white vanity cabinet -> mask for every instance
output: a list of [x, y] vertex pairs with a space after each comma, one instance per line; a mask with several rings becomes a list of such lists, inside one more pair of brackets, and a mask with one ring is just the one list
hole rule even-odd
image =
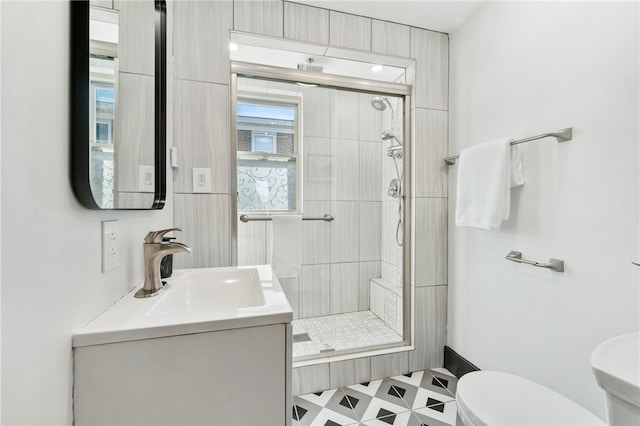
[[[148, 315], [141, 321], [148, 321], [143, 328], [136, 317], [159, 303], [168, 303], [160, 299], [145, 301], [148, 305], [140, 308], [140, 299], [131, 300], [133, 292], [74, 334], [74, 424], [79, 425], [99, 424], [104, 425], [270, 425], [279, 426], [291, 424], [291, 364], [292, 314], [276, 278], [262, 281], [266, 305], [272, 305], [266, 313], [262, 306], [223, 315], [219, 311], [214, 320], [204, 321], [202, 315], [182, 321], [171, 321], [163, 317], [150, 325]], [[261, 272], [261, 278], [272, 276]], [[142, 311], [131, 313], [132, 307]]]

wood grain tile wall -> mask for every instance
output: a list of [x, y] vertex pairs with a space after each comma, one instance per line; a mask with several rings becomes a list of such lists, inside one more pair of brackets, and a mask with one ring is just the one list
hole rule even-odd
[[[194, 257], [176, 256], [176, 267], [219, 266], [228, 264], [230, 255], [230, 213], [229, 178], [224, 178], [230, 155], [207, 155], [207, 150], [229, 149], [229, 58], [228, 53], [229, 29], [414, 58], [417, 62], [407, 68], [407, 81], [415, 87], [412, 98], [414, 191], [412, 195], [416, 213], [413, 226], [415, 234], [415, 351], [301, 368], [294, 370], [294, 394], [310, 392], [361, 380], [367, 375], [371, 379], [442, 365], [440, 355], [446, 334], [446, 204], [447, 171], [439, 163], [447, 151], [448, 69], [448, 35], [423, 29], [278, 0], [258, 1], [174, 1], [175, 24], [174, 32], [175, 139], [188, 158], [186, 168], [176, 172], [175, 223], [187, 230], [183, 239], [194, 247]], [[331, 200], [335, 167], [342, 167], [335, 163], [322, 141], [337, 136], [345, 140], [358, 141], [359, 163], [367, 166], [376, 161], [375, 154], [362, 148], [366, 141], [378, 141], [380, 129], [366, 129], [357, 123], [367, 122], [366, 111], [347, 120], [332, 122], [328, 112], [332, 101], [330, 96], [305, 105], [305, 162], [313, 155], [325, 158], [326, 164], [317, 167], [314, 182], [305, 177], [304, 185], [313, 195], [304, 197], [308, 207], [321, 211], [327, 209], [322, 203]], [[374, 193], [357, 200], [344, 200], [336, 203], [335, 215], [344, 219], [344, 225], [337, 221], [330, 231], [305, 223], [304, 235], [321, 243], [305, 251], [303, 260], [310, 263], [330, 260], [358, 264], [358, 309], [368, 308], [368, 276], [380, 276], [383, 266], [378, 260], [360, 261], [361, 245], [370, 243], [351, 236], [348, 229], [363, 218], [356, 201], [380, 201]], [[342, 277], [354, 271], [332, 270], [328, 263], [304, 265], [299, 283], [285, 283], [297, 293], [297, 310], [300, 316], [324, 315], [333, 310], [329, 290], [316, 284], [321, 281], [329, 282], [332, 276]], [[187, 169], [196, 165], [203, 158], [220, 178], [214, 194], [192, 194]], [[360, 194], [370, 193], [362, 188], [363, 179], [378, 179], [362, 173], [358, 175]], [[311, 302], [313, 297], [325, 300], [320, 308]], [[322, 118], [315, 127], [306, 115]], [[381, 206], [380, 221], [385, 219], [385, 207]], [[303, 296], [306, 286], [313, 289], [309, 296]], [[388, 252], [390, 259], [396, 252]]]
[[415, 28], [411, 28], [411, 57], [416, 59], [415, 107], [448, 110], [448, 38], [447, 34]]
[[403, 25], [374, 19], [372, 22], [372, 28], [371, 49], [373, 52], [405, 57], [410, 57], [410, 27]]
[[334, 11], [330, 11], [330, 45], [332, 46], [349, 48], [367, 51], [371, 51], [371, 20], [370, 18], [353, 15]]
[[174, 125], [173, 144], [178, 148], [180, 164], [178, 168], [174, 170], [174, 193], [193, 193], [193, 168], [211, 168], [211, 175], [212, 193], [229, 193], [229, 157], [230, 153], [229, 134], [229, 86], [205, 82], [176, 79], [174, 83]]
[[214, 83], [229, 84], [230, 80], [229, 65], [229, 31], [233, 26], [233, 1], [229, 0], [204, 1], [196, 0], [181, 0], [174, 2], [174, 31], [173, 50], [174, 78]]
[[284, 2], [284, 37], [301, 41], [323, 44], [329, 44], [329, 12], [328, 10], [290, 2]]
[[283, 8], [283, 2], [280, 0], [234, 0], [234, 29], [238, 31], [250, 32], [255, 34], [259, 34], [278, 37], [283, 37], [283, 23], [284, 19]]

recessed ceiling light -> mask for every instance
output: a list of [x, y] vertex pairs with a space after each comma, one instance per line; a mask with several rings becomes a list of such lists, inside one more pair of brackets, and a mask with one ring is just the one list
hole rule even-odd
[[383, 65], [378, 64], [373, 66], [372, 66], [371, 70], [374, 72], [379, 72], [383, 70]]
[[231, 42], [229, 44], [229, 50], [232, 51], [237, 51], [239, 49], [239, 45], [235, 43]]

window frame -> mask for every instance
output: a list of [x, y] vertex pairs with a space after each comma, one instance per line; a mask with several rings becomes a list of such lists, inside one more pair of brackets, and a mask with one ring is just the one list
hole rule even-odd
[[[247, 161], [272, 161], [276, 162], [291, 161], [295, 164], [296, 176], [295, 208], [291, 210], [281, 210], [263, 209], [259, 210], [241, 209], [238, 205], [238, 197], [235, 198], [236, 210], [238, 214], [262, 215], [269, 216], [275, 215], [300, 214], [303, 210], [302, 188], [303, 182], [303, 125], [302, 121], [303, 113], [303, 92], [298, 92], [238, 84], [235, 100], [235, 104], [233, 109], [236, 113], [234, 119], [235, 127], [235, 172], [233, 179], [237, 181], [238, 171], [238, 163], [241, 159]], [[293, 150], [292, 154], [244, 151], [238, 151], [237, 104], [244, 104], [261, 106], [286, 107], [294, 106], [294, 117]], [[277, 151], [277, 137], [274, 133], [274, 144]], [[252, 134], [252, 149], [253, 147], [253, 132]]]

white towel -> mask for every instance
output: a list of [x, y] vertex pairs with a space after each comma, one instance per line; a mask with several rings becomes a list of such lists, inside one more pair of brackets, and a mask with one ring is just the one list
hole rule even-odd
[[302, 217], [299, 215], [283, 215], [272, 217], [272, 228], [273, 232], [272, 243], [272, 267], [277, 276], [289, 276], [299, 274], [302, 254]]
[[503, 220], [508, 220], [510, 213], [510, 188], [522, 185], [524, 181], [521, 157], [518, 146], [510, 146], [511, 139], [499, 139], [494, 141], [476, 145], [462, 151], [458, 163], [458, 173], [456, 211], [456, 225], [491, 230], [499, 229]]

